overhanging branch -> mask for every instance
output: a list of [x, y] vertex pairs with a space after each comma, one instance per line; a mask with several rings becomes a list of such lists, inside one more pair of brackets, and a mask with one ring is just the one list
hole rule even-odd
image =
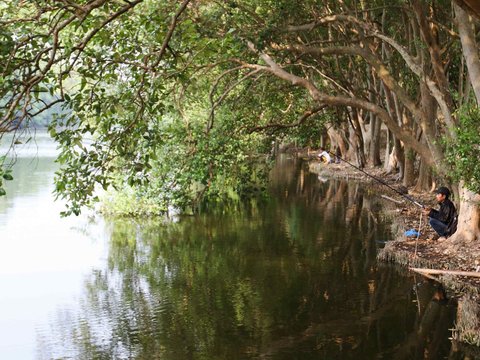
[[267, 125], [254, 127], [247, 130], [248, 135], [249, 134], [262, 131], [269, 129], [273, 129], [276, 130], [281, 129], [292, 128], [297, 127], [304, 123], [308, 118], [317, 114], [321, 111], [325, 109], [328, 105], [321, 105], [305, 112], [298, 118], [296, 122], [290, 124], [272, 123]]
[[413, 135], [409, 132], [400, 127], [390, 116], [387, 111], [376, 104], [370, 102], [359, 98], [334, 95], [329, 95], [322, 92], [310, 81], [288, 72], [278, 65], [268, 54], [258, 51], [252, 43], [248, 41], [247, 45], [251, 51], [257, 54], [268, 66], [256, 64], [246, 64], [246, 66], [268, 72], [277, 77], [287, 81], [296, 86], [304, 87], [309, 93], [312, 99], [318, 103], [331, 106], [349, 106], [366, 110], [376, 114], [395, 135], [408, 146], [416, 151], [429, 166], [435, 166], [434, 161], [427, 146], [417, 141]]

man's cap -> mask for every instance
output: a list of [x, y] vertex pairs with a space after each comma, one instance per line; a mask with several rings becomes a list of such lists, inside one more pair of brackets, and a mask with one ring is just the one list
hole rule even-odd
[[440, 187], [434, 192], [437, 194], [442, 194], [448, 197], [449, 197], [451, 193], [449, 189], [445, 187]]

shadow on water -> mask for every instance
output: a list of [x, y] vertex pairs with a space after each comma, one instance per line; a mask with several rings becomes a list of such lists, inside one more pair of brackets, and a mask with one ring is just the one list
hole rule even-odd
[[283, 157], [272, 172], [271, 200], [266, 203], [251, 203], [235, 213], [185, 217], [174, 223], [119, 221], [111, 222], [109, 227], [110, 247], [106, 267], [94, 270], [86, 279], [80, 311], [59, 311], [48, 332], [38, 335], [39, 358], [118, 359], [422, 359], [462, 358], [461, 353], [452, 351], [449, 337], [456, 309], [432, 284], [404, 276], [390, 267], [376, 264], [377, 239], [388, 239], [389, 235], [380, 204], [357, 184], [338, 181], [326, 181], [306, 172], [300, 163]]

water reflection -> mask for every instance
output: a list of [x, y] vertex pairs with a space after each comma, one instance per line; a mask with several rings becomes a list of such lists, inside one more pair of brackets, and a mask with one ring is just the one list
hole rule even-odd
[[233, 214], [208, 214], [184, 218], [176, 223], [117, 221], [110, 223], [108, 232], [110, 248], [106, 266], [93, 271], [86, 279], [79, 310], [61, 309], [51, 321], [50, 332], [38, 334], [38, 358], [115, 359], [368, 359], [374, 358], [397, 359], [440, 359], [450, 355], [449, 329], [452, 325], [454, 309], [435, 298], [435, 288], [427, 283], [414, 283], [389, 267], [379, 267], [376, 263], [376, 240], [388, 238], [379, 204], [358, 185], [334, 181], [320, 182], [316, 177], [301, 170], [301, 164], [284, 158], [272, 172], [272, 200], [265, 204], [253, 203]]

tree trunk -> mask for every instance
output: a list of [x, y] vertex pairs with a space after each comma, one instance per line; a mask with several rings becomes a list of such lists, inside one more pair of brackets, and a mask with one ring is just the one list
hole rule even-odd
[[[404, 186], [408, 187], [413, 185], [415, 180], [415, 170], [414, 166], [415, 156], [415, 152], [409, 147], [405, 145], [403, 151], [404, 149], [404, 172], [402, 177]], [[402, 120], [403, 126], [407, 128], [414, 129], [414, 125], [413, 121], [409, 115], [407, 111], [404, 110], [402, 114]]]
[[[381, 122], [379, 118], [373, 112], [369, 112], [369, 129], [368, 146], [366, 146], [365, 150], [368, 155], [368, 161], [371, 165], [376, 166], [381, 166], [380, 153], [380, 134]], [[378, 84], [370, 66], [368, 66], [370, 76], [367, 76], [367, 80], [369, 89], [369, 101], [373, 103], [379, 103], [380, 101], [378, 98], [382, 91], [382, 87]], [[367, 145], [367, 140], [365, 135], [365, 142]]]
[[372, 114], [370, 126], [371, 126], [371, 139], [369, 155], [369, 160], [373, 166], [381, 166], [380, 151], [381, 129], [381, 122], [376, 116]]
[[419, 172], [419, 173], [415, 187], [415, 191], [420, 192], [427, 191], [431, 190], [432, 179], [431, 172], [431, 168], [422, 161], [420, 159]]
[[[430, 61], [436, 81], [449, 108], [453, 109], [453, 101], [449, 89], [449, 83], [444, 70], [444, 62], [441, 56], [442, 50], [438, 41], [438, 26], [433, 22], [429, 22], [428, 19], [433, 17], [431, 11], [428, 15], [425, 10], [425, 2], [420, 0], [413, 0], [413, 6], [419, 26], [422, 37], [427, 45], [427, 47], [430, 57]], [[432, 7], [429, 8], [432, 12]]]
[[327, 131], [327, 135], [329, 136], [331, 144], [338, 147], [340, 150], [340, 156], [346, 158], [346, 156], [348, 148], [348, 144], [344, 135], [342, 135], [341, 130], [337, 130], [330, 126]]
[[391, 167], [390, 156], [392, 149], [392, 133], [391, 131], [387, 129], [386, 143], [385, 146], [384, 165], [384, 170], [388, 173], [392, 172], [391, 171]]
[[349, 108], [350, 122], [351, 127], [350, 136], [350, 142], [352, 146], [350, 150], [351, 158], [356, 158], [357, 166], [361, 168], [365, 167], [366, 160], [365, 155], [363, 149], [364, 148], [363, 143], [363, 135], [361, 129], [359, 118], [360, 114], [358, 112], [356, 108]]
[[[472, 19], [466, 14], [464, 10], [454, 3], [457, 24], [459, 31], [463, 51], [470, 79], [476, 98], [478, 105], [480, 102], [480, 61], [478, 53], [479, 49], [475, 41], [473, 28], [474, 28]], [[459, 187], [460, 199], [459, 220], [457, 232], [452, 236], [453, 241], [463, 239], [466, 241], [480, 241], [480, 195], [467, 190], [462, 181]]]
[[474, 25], [470, 16], [460, 7], [454, 3], [455, 14], [456, 16], [456, 21], [458, 28], [464, 56], [466, 61], [470, 80], [478, 103], [480, 103], [480, 61], [478, 53], [479, 49], [475, 41], [474, 30]]
[[[436, 128], [437, 103], [431, 94], [428, 88], [424, 83], [420, 83], [420, 91], [422, 112], [421, 127], [426, 142], [431, 151], [432, 156], [435, 158], [435, 163], [440, 165], [441, 167], [444, 162], [444, 155], [438, 143], [438, 134]], [[438, 168], [439, 174], [443, 168]], [[442, 174], [444, 177], [446, 174]]]
[[453, 243], [458, 242], [465, 242], [480, 241], [480, 209], [479, 205], [480, 201], [480, 194], [476, 194], [466, 189], [463, 182], [461, 182], [459, 188], [460, 197], [459, 218], [457, 230], [455, 234], [451, 238]]
[[414, 184], [415, 178], [414, 163], [415, 157], [415, 153], [409, 148], [405, 148], [405, 166], [403, 180], [403, 185], [407, 187], [411, 186]]
[[402, 179], [404, 175], [405, 167], [405, 160], [404, 151], [402, 146], [400, 140], [395, 137], [394, 140], [394, 154], [399, 170], [398, 179]]

